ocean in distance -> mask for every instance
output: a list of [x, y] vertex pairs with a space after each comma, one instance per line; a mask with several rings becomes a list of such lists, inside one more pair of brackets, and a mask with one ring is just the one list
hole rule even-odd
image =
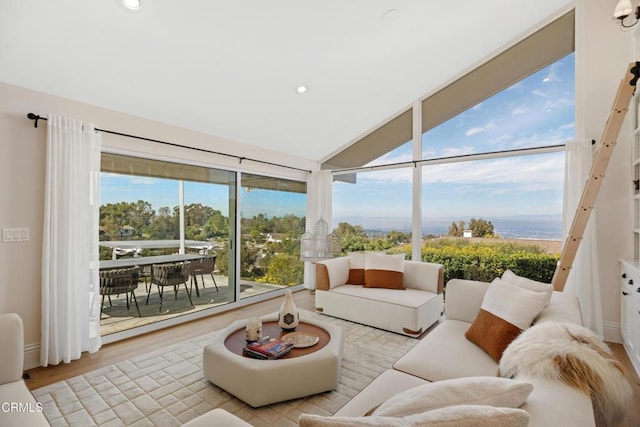
[[[505, 239], [523, 239], [556, 240], [562, 240], [562, 222], [559, 215], [550, 215], [548, 216], [527, 216], [505, 217], [492, 219], [485, 218], [493, 224], [495, 233]], [[353, 225], [361, 225], [370, 237], [383, 236], [390, 231], [411, 232], [411, 224], [408, 220], [373, 218], [356, 218], [352, 217], [345, 221], [335, 220], [334, 228], [340, 222], [347, 222]], [[428, 220], [423, 222], [422, 235], [433, 235], [437, 236], [446, 235], [453, 220]], [[470, 219], [461, 219], [468, 225]]]

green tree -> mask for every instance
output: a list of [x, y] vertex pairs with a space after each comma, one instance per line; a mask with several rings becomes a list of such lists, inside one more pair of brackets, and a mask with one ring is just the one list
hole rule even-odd
[[478, 219], [472, 218], [470, 222], [469, 228], [473, 231], [472, 232], [473, 237], [494, 237], [494, 228], [493, 224], [489, 221], [482, 219]]
[[304, 279], [304, 264], [295, 256], [287, 254], [277, 254], [272, 257], [267, 267], [267, 271], [263, 278], [258, 279], [259, 282], [277, 284], [288, 286], [292, 286], [302, 283]]
[[369, 240], [362, 226], [358, 225], [352, 225], [345, 222], [340, 222], [334, 233], [340, 237], [342, 249], [344, 252], [357, 251], [361, 251], [365, 250], [365, 246]]
[[458, 237], [462, 237], [465, 225], [465, 221], [459, 221], [457, 224], [454, 220], [449, 227], [448, 234], [449, 236]]
[[121, 239], [120, 232], [124, 226], [134, 227], [137, 236], [147, 231], [152, 225], [154, 219], [155, 213], [151, 206], [151, 204], [142, 200], [135, 202], [119, 202], [114, 204], [110, 203], [100, 206], [99, 221], [100, 226], [111, 239]]

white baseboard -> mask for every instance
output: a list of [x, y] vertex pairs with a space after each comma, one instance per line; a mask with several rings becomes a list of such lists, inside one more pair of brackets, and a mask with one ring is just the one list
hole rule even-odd
[[24, 347], [24, 370], [31, 369], [40, 366], [40, 343], [35, 343], [33, 344], [29, 344]]
[[609, 322], [605, 321], [603, 325], [604, 339], [606, 342], [617, 343], [622, 343], [621, 331], [621, 327], [620, 323], [613, 322]]

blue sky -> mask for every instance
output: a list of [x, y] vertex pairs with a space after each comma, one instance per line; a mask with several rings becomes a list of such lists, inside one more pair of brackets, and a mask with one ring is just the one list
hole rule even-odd
[[[473, 107], [454, 118], [423, 134], [422, 151], [424, 159], [561, 144], [574, 137], [574, 55], [571, 54]], [[422, 213], [424, 222], [449, 221], [472, 217], [495, 218], [520, 215], [561, 215], [564, 168], [564, 153], [553, 153], [500, 159], [453, 163], [423, 167]], [[358, 218], [365, 227], [383, 227], [385, 221], [398, 222], [409, 219], [411, 212], [411, 168], [406, 169], [359, 173], [356, 184], [335, 183], [334, 188], [334, 224], [346, 218], [353, 222]], [[411, 161], [411, 143], [408, 143], [370, 163], [372, 165]]]
[[[152, 208], [156, 210], [161, 207], [173, 207], [178, 205], [179, 195], [178, 181], [174, 180], [107, 173], [102, 173], [100, 185], [100, 203], [136, 202], [141, 199], [151, 203]], [[242, 217], [252, 217], [260, 213], [267, 214], [268, 217], [281, 216], [288, 214], [293, 214], [301, 217], [306, 215], [306, 195], [302, 194], [280, 191], [253, 189], [249, 192], [243, 189], [241, 195], [243, 200], [242, 209]], [[225, 185], [193, 182], [185, 182], [184, 192], [185, 204], [200, 203], [221, 211], [223, 215], [228, 216], [229, 208], [229, 186]]]

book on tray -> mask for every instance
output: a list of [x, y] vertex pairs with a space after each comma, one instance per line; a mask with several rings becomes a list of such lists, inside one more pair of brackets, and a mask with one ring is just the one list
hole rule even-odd
[[293, 348], [293, 344], [277, 339], [271, 339], [268, 338], [247, 344], [243, 350], [243, 355], [254, 358], [263, 359], [270, 359], [268, 360], [276, 359], [287, 353]]

